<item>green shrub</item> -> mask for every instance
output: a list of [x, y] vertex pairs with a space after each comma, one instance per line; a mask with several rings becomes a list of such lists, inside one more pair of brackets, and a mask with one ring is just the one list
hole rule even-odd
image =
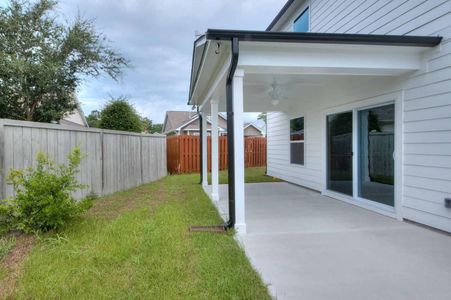
[[69, 165], [58, 165], [51, 161], [46, 154], [41, 152], [37, 154], [37, 163], [36, 167], [22, 170], [12, 170], [8, 177], [8, 183], [13, 186], [14, 196], [3, 201], [3, 205], [0, 205], [0, 213], [2, 225], [7, 227], [10, 230], [18, 230], [26, 232], [31, 232], [46, 231], [60, 228], [64, 225], [71, 219], [81, 214], [88, 208], [90, 200], [77, 202], [72, 196], [72, 192], [86, 187], [78, 183], [75, 177], [77, 173], [82, 156], [79, 148], [77, 147], [68, 154]]

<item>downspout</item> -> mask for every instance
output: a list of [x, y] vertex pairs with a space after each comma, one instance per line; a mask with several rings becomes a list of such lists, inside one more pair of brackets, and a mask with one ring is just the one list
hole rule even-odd
[[239, 52], [239, 41], [237, 37], [233, 37], [231, 41], [231, 60], [230, 67], [226, 82], [226, 98], [227, 120], [228, 164], [228, 177], [229, 219], [224, 225], [225, 229], [233, 228], [235, 224], [235, 159], [234, 152], [235, 148], [234, 137], [234, 119], [233, 96], [233, 79], [238, 62]]
[[200, 141], [199, 139], [200, 158], [200, 182], [198, 183], [202, 184], [203, 182], [203, 119], [202, 119], [203, 117], [199, 110], [199, 107], [197, 107], [198, 119], [200, 124], [199, 127], [200, 132], [199, 133]]

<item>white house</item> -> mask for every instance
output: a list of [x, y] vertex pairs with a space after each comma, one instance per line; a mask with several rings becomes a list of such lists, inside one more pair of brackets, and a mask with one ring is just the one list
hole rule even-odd
[[78, 105], [76, 109], [70, 113], [66, 114], [63, 119], [62, 119], [58, 122], [63, 125], [89, 127], [89, 125], [86, 119], [83, 111], [79, 105]]
[[[212, 119], [212, 151], [217, 154], [217, 135], [218, 111], [227, 112], [229, 156], [229, 220], [226, 226], [234, 226], [239, 233], [246, 233], [243, 145], [243, 112], [267, 112], [268, 174], [317, 191], [325, 195], [401, 220], [409, 220], [451, 232], [451, 110], [451, 0], [403, 1], [368, 1], [289, 0], [265, 31], [209, 30], [194, 42], [191, 84], [188, 104], [197, 106], [202, 115]], [[212, 199], [218, 198], [218, 157], [212, 155]], [[206, 147], [203, 147], [203, 182], [206, 186]]]

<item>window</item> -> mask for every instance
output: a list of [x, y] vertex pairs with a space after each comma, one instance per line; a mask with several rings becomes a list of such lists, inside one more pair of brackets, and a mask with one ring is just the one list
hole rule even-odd
[[290, 122], [290, 163], [295, 164], [304, 165], [304, 117], [298, 117], [300, 118], [291, 119]]
[[293, 25], [293, 32], [308, 32], [309, 30], [309, 8], [307, 7], [294, 22]]

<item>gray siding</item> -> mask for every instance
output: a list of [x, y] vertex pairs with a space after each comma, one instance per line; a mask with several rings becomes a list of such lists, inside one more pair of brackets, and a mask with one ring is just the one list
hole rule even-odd
[[36, 152], [42, 151], [48, 154], [49, 158], [58, 163], [67, 163], [67, 154], [78, 145], [85, 156], [81, 163], [77, 177], [78, 181], [89, 186], [89, 188], [76, 192], [74, 196], [79, 199], [90, 193], [94, 193], [98, 195], [106, 195], [118, 191], [134, 187], [144, 183], [156, 180], [166, 175], [166, 136], [137, 134], [125, 132], [48, 124], [7, 120], [0, 120], [0, 200], [12, 194], [12, 187], [6, 183], [5, 178], [11, 169], [21, 169], [36, 165]]
[[[400, 84], [399, 89], [403, 94], [403, 156], [402, 217], [446, 230], [451, 231], [451, 211], [443, 206], [444, 197], [451, 197], [451, 0], [378, 0], [345, 0], [341, 1], [325, 0], [311, 0], [310, 2], [311, 32], [348, 33], [402, 35], [439, 35], [444, 37], [441, 45], [430, 51], [424, 57], [424, 67]], [[285, 128], [280, 127], [287, 122], [285, 114], [273, 114], [268, 120], [268, 171], [273, 174], [286, 174], [286, 179], [308, 176], [309, 172], [301, 170], [294, 172], [290, 166], [279, 160], [278, 156], [283, 156], [286, 148]], [[290, 21], [304, 9], [300, 4], [299, 11], [292, 12], [285, 24], [280, 24], [276, 27], [289, 32], [292, 28]], [[312, 183], [306, 181], [307, 186], [318, 189], [320, 178]], [[312, 142], [306, 137], [306, 148]]]

